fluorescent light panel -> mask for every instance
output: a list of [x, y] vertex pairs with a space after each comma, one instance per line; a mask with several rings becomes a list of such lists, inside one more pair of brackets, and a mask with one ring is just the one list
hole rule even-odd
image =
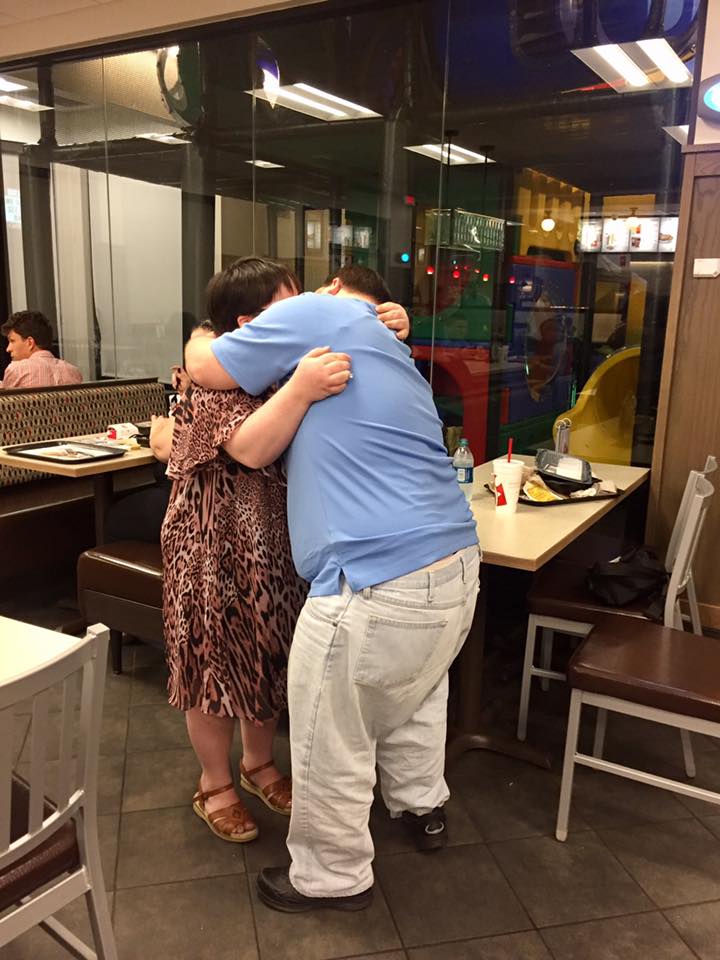
[[21, 98], [4, 95], [0, 95], [0, 104], [17, 109], [33, 112], [40, 112], [54, 109], [52, 107], [36, 103], [36, 102]]
[[11, 81], [3, 77], [0, 77], [0, 91], [7, 92], [14, 92], [29, 89], [26, 85]]
[[432, 144], [425, 144], [414, 146], [405, 146], [406, 150], [425, 156], [431, 159], [451, 165], [463, 165], [478, 164], [487, 162], [491, 163], [496, 162], [481, 154], [453, 144], [448, 149], [448, 145]]
[[[269, 92], [279, 105], [327, 122], [363, 119], [382, 116], [368, 108], [336, 96], [304, 83], [292, 84], [294, 85], [281, 86]], [[258, 89], [244, 91], [249, 95], [254, 95], [259, 99], [271, 102], [268, 92], [263, 87]]]
[[671, 88], [690, 85], [693, 81], [690, 72], [665, 39], [658, 38], [619, 45], [609, 44], [571, 51], [577, 57], [619, 93], [630, 93], [644, 90]]
[[688, 69], [665, 39], [659, 38], [638, 41], [637, 45], [657, 67], [671, 83], [678, 85], [689, 83], [693, 80]]
[[279, 169], [284, 168], [284, 166], [273, 162], [261, 160], [246, 160], [245, 163], [251, 165], [261, 168], [266, 169]]

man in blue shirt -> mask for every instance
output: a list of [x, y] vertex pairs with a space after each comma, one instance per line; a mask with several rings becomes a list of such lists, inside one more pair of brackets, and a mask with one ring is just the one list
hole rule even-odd
[[294, 562], [300, 574], [311, 583], [310, 594], [297, 625], [289, 662], [288, 690], [293, 777], [293, 807], [288, 843], [292, 867], [264, 869], [257, 880], [261, 900], [275, 908], [296, 913], [320, 906], [360, 910], [371, 902], [373, 846], [367, 825], [378, 764], [383, 796], [392, 816], [407, 820], [424, 850], [446, 843], [443, 806], [449, 795], [444, 778], [448, 669], [470, 629], [478, 586], [479, 556], [475, 523], [445, 450], [430, 387], [416, 370], [408, 348], [377, 320], [374, 303], [387, 299], [382, 279], [367, 268], [343, 268], [321, 292], [279, 301], [250, 323], [211, 342], [198, 337], [187, 346], [186, 365], [192, 378], [206, 387], [240, 387], [255, 395], [290, 374], [307, 350], [324, 343], [351, 355], [353, 379], [344, 392], [310, 408], [287, 453], [288, 515]]

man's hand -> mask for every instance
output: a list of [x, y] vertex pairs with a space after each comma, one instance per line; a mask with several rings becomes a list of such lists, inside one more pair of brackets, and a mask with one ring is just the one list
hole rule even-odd
[[344, 353], [333, 353], [328, 346], [313, 349], [302, 358], [288, 383], [298, 398], [308, 405], [312, 403], [340, 393], [345, 389], [352, 376], [350, 369], [350, 356]]
[[376, 306], [378, 317], [387, 327], [395, 332], [398, 339], [404, 341], [408, 336], [410, 332], [410, 323], [408, 315], [404, 307], [399, 304], [392, 302], [387, 302]]

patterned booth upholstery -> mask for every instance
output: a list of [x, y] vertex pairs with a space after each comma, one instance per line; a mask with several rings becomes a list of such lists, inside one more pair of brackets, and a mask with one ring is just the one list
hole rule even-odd
[[[154, 379], [97, 381], [74, 385], [33, 390], [0, 390], [0, 447], [72, 436], [103, 432], [110, 423], [148, 421], [153, 414], [164, 414], [166, 409], [164, 387]], [[0, 488], [28, 482], [48, 475], [37, 472], [0, 466]]]

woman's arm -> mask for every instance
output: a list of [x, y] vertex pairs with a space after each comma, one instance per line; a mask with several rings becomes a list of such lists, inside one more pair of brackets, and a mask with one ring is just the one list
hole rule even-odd
[[292, 376], [272, 397], [242, 423], [223, 446], [230, 456], [250, 468], [257, 469], [274, 462], [284, 451], [292, 440], [302, 420], [312, 403], [342, 392], [351, 378], [349, 355], [342, 353], [330, 353], [328, 347], [314, 349], [302, 359]]
[[175, 423], [175, 418], [158, 416], [153, 415], [151, 418], [151, 423], [149, 440], [151, 449], [156, 458], [162, 462], [167, 463], [169, 459]]

